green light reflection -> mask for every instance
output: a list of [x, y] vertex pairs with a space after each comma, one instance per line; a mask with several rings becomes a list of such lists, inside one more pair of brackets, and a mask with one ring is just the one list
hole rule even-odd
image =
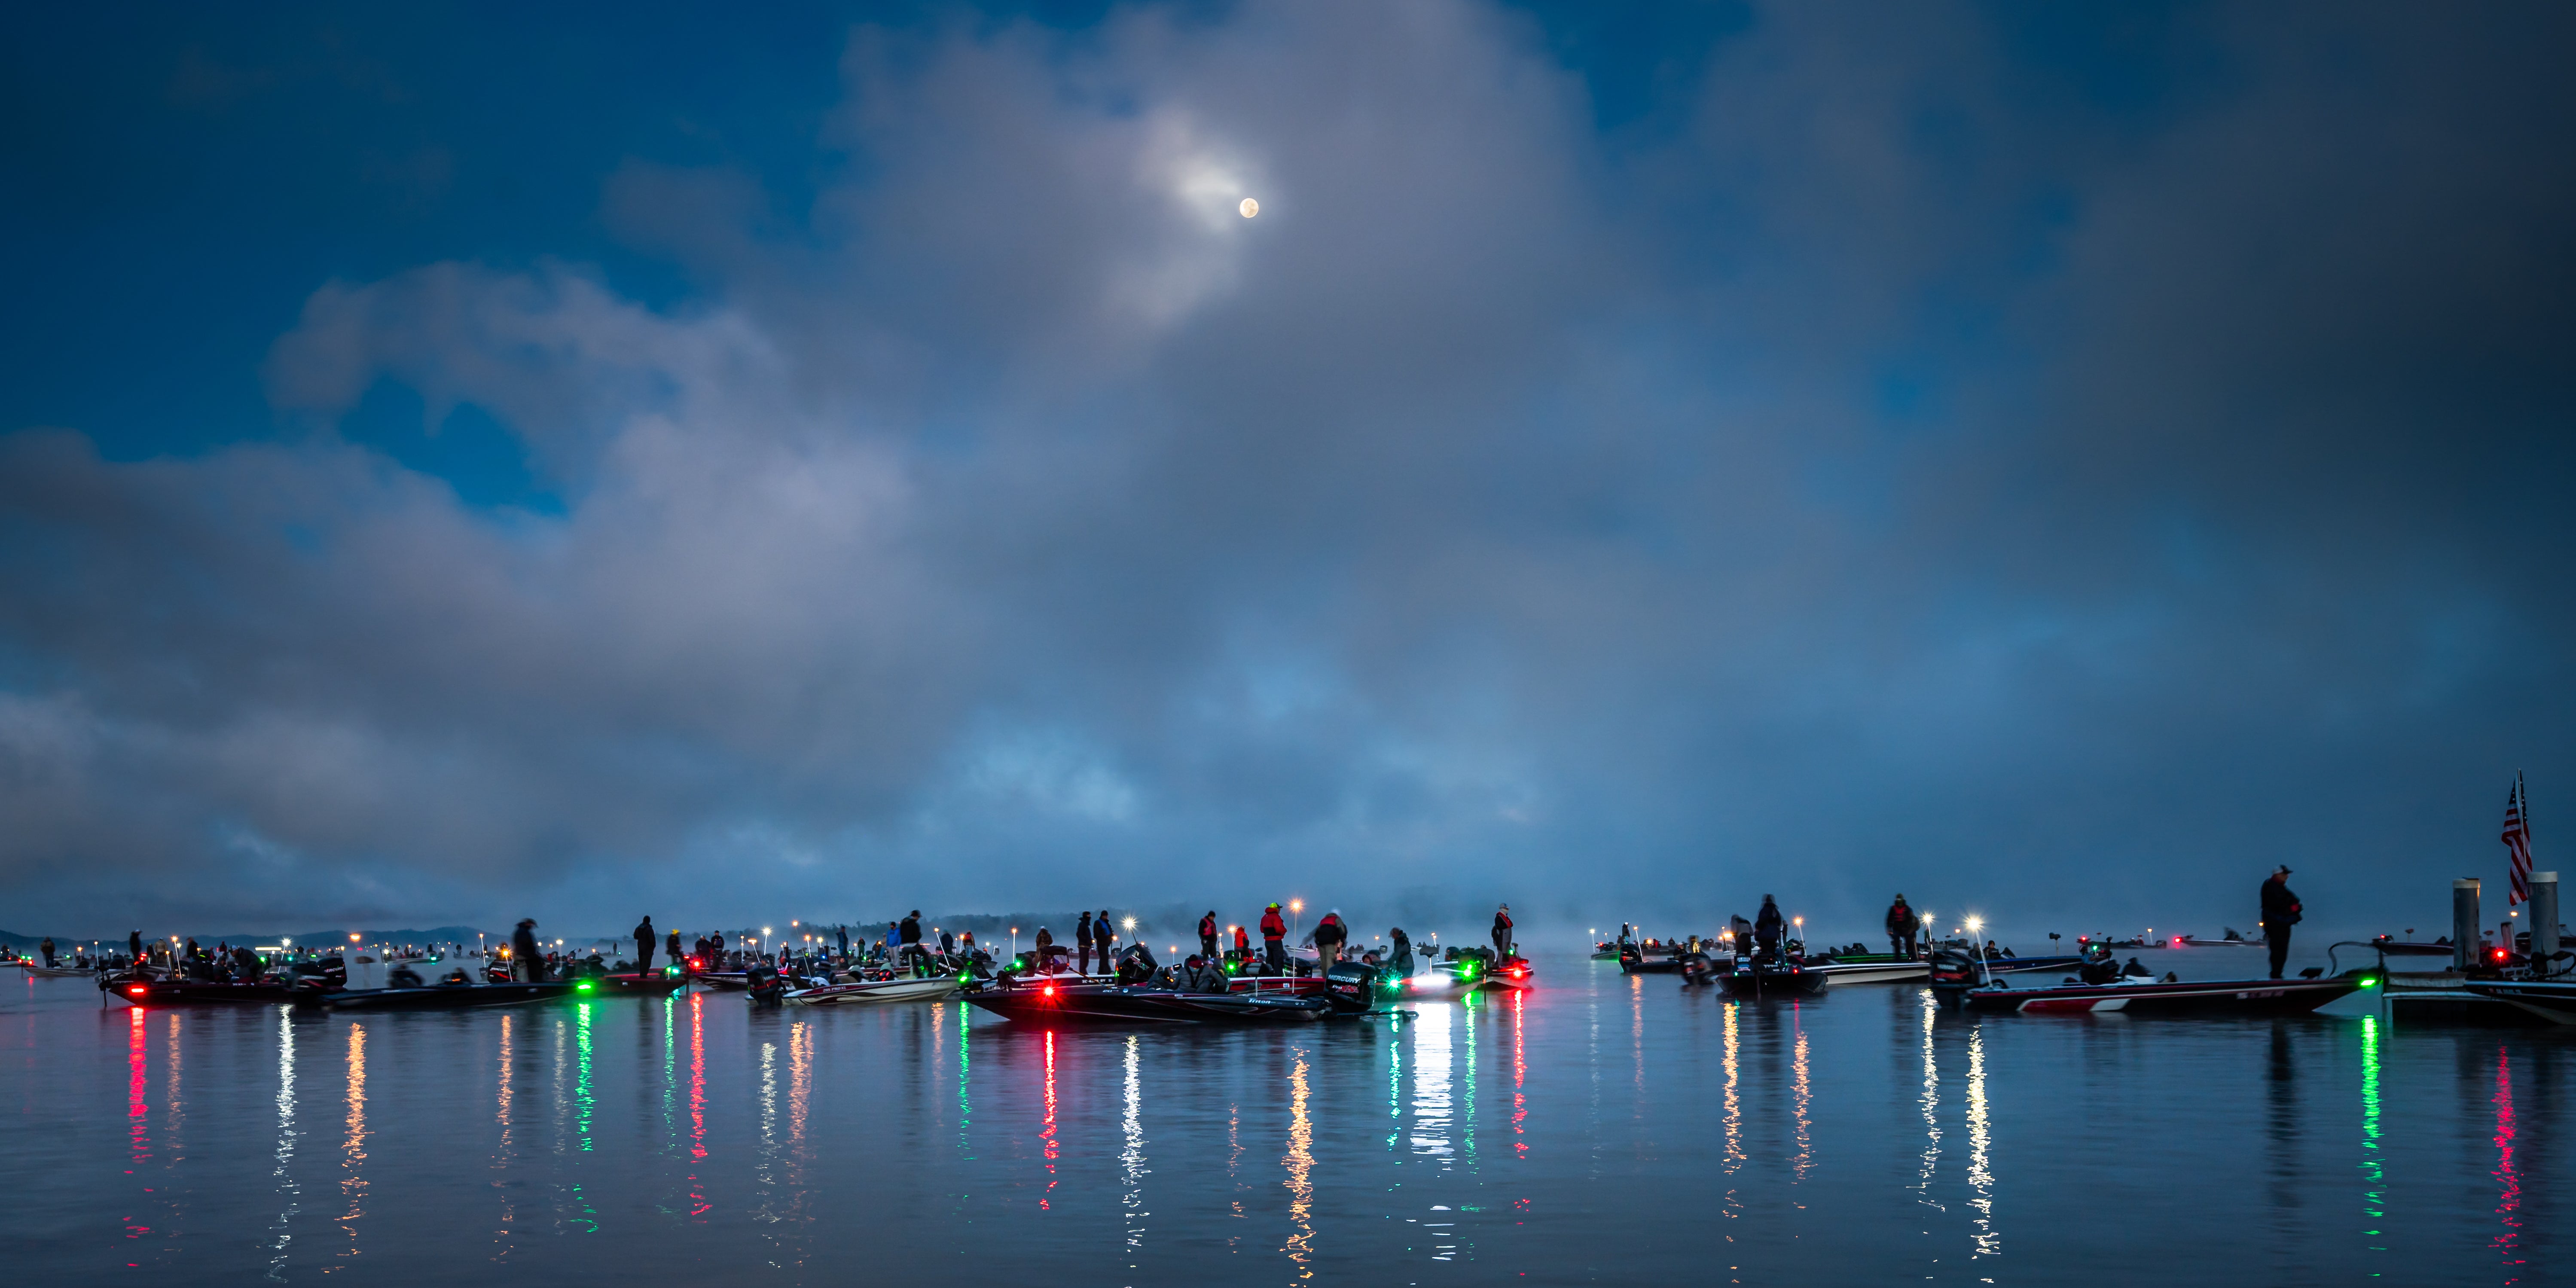
[[[2382, 1128], [2380, 1036], [2376, 1017], [2367, 1017], [2361, 1020], [2361, 1084], [2363, 1155], [2360, 1166], [2365, 1182], [2363, 1198], [2366, 1229], [2362, 1232], [2369, 1238], [2381, 1237], [2385, 1190], [2384, 1169], [2381, 1153]], [[2365, 1244], [2373, 1252], [2386, 1251], [2384, 1245]]]

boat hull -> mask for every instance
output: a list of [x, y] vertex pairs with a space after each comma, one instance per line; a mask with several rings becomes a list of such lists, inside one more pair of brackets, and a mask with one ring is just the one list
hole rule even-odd
[[1743, 999], [1812, 997], [1823, 993], [1834, 980], [1816, 968], [1767, 966], [1761, 967], [1739, 966], [1735, 971], [1720, 976], [1719, 980], [1730, 995]]
[[319, 999], [334, 1010], [396, 1011], [401, 1010], [450, 1010], [562, 1000], [576, 996], [576, 984], [566, 981], [434, 986], [347, 991], [322, 995]]
[[107, 991], [134, 1006], [162, 1006], [178, 1004], [248, 1004], [271, 1005], [293, 1002], [315, 994], [312, 988], [278, 983], [238, 983], [192, 980], [129, 980], [112, 985]]
[[1040, 1024], [1118, 1024], [1122, 1025], [1295, 1023], [1322, 1019], [1333, 1007], [1321, 996], [1294, 996], [1278, 993], [1191, 994], [1108, 985], [1044, 985], [978, 989], [964, 994], [967, 1002], [1010, 1021]]
[[2135, 1015], [2244, 1015], [2308, 1013], [2361, 987], [2358, 977], [2311, 980], [2256, 980], [2090, 985], [2032, 989], [1971, 989], [1961, 996], [1966, 1008], [1983, 1012], [2046, 1015], [2130, 1014]]
[[956, 977], [943, 975], [923, 978], [908, 978], [833, 985], [788, 992], [783, 999], [784, 1004], [810, 1006], [879, 1005], [899, 1003], [944, 1001], [955, 995], [961, 987]]
[[2467, 991], [2481, 997], [2505, 1003], [2558, 1024], [2576, 1025], [2576, 981], [2502, 980], [2474, 980], [2464, 984]]
[[1928, 978], [1930, 966], [1927, 961], [1901, 961], [1848, 963], [1840, 962], [1806, 966], [1806, 970], [1825, 976], [1837, 985], [1914, 981]]

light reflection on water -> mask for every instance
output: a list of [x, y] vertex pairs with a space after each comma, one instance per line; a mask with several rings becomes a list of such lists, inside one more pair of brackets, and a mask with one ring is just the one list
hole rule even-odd
[[[785, 1282], [842, 1282], [847, 1259], [1001, 1279], [1055, 1276], [1115, 1248], [1133, 1283], [1205, 1278], [1561, 1281], [1621, 1277], [1820, 1282], [2138, 1282], [2276, 1276], [2416, 1282], [2536, 1282], [2571, 1253], [2568, 1170], [2537, 1164], [2564, 1152], [2576, 1059], [2562, 1034], [2392, 1030], [2384, 1021], [2103, 1022], [1941, 1014], [1916, 990], [1854, 986], [1811, 1001], [1742, 1004], [1574, 961], [1542, 964], [1547, 987], [1525, 994], [1409, 1005], [1411, 1019], [1240, 1031], [1026, 1031], [953, 1004], [781, 1016], [727, 995], [354, 1019], [265, 1008], [138, 1013], [41, 982], [5, 1028], [15, 1173], [51, 1179], [13, 1192], [12, 1266], [23, 1280], [80, 1282], [129, 1265], [209, 1282], [312, 1279], [338, 1266], [380, 1266], [400, 1276], [631, 1277], [757, 1271]], [[2159, 1157], [2205, 1161], [2180, 1188]], [[1478, 1125], [1510, 1145], [1483, 1168]]]

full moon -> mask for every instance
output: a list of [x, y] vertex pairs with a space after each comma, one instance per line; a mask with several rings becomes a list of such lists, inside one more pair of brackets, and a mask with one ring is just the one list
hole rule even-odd
[[1247, 197], [1240, 202], [1239, 209], [1241, 216], [1248, 219], [1257, 215], [1259, 211], [1259, 203], [1254, 199]]

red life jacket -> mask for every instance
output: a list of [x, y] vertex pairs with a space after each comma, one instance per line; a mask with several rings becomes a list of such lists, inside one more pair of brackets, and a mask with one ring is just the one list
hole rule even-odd
[[1234, 947], [1239, 952], [1248, 952], [1249, 944], [1248, 935], [1244, 928], [1237, 926], [1234, 931]]
[[1265, 911], [1260, 923], [1261, 932], [1265, 939], [1282, 939], [1287, 931], [1284, 921], [1274, 907]]

